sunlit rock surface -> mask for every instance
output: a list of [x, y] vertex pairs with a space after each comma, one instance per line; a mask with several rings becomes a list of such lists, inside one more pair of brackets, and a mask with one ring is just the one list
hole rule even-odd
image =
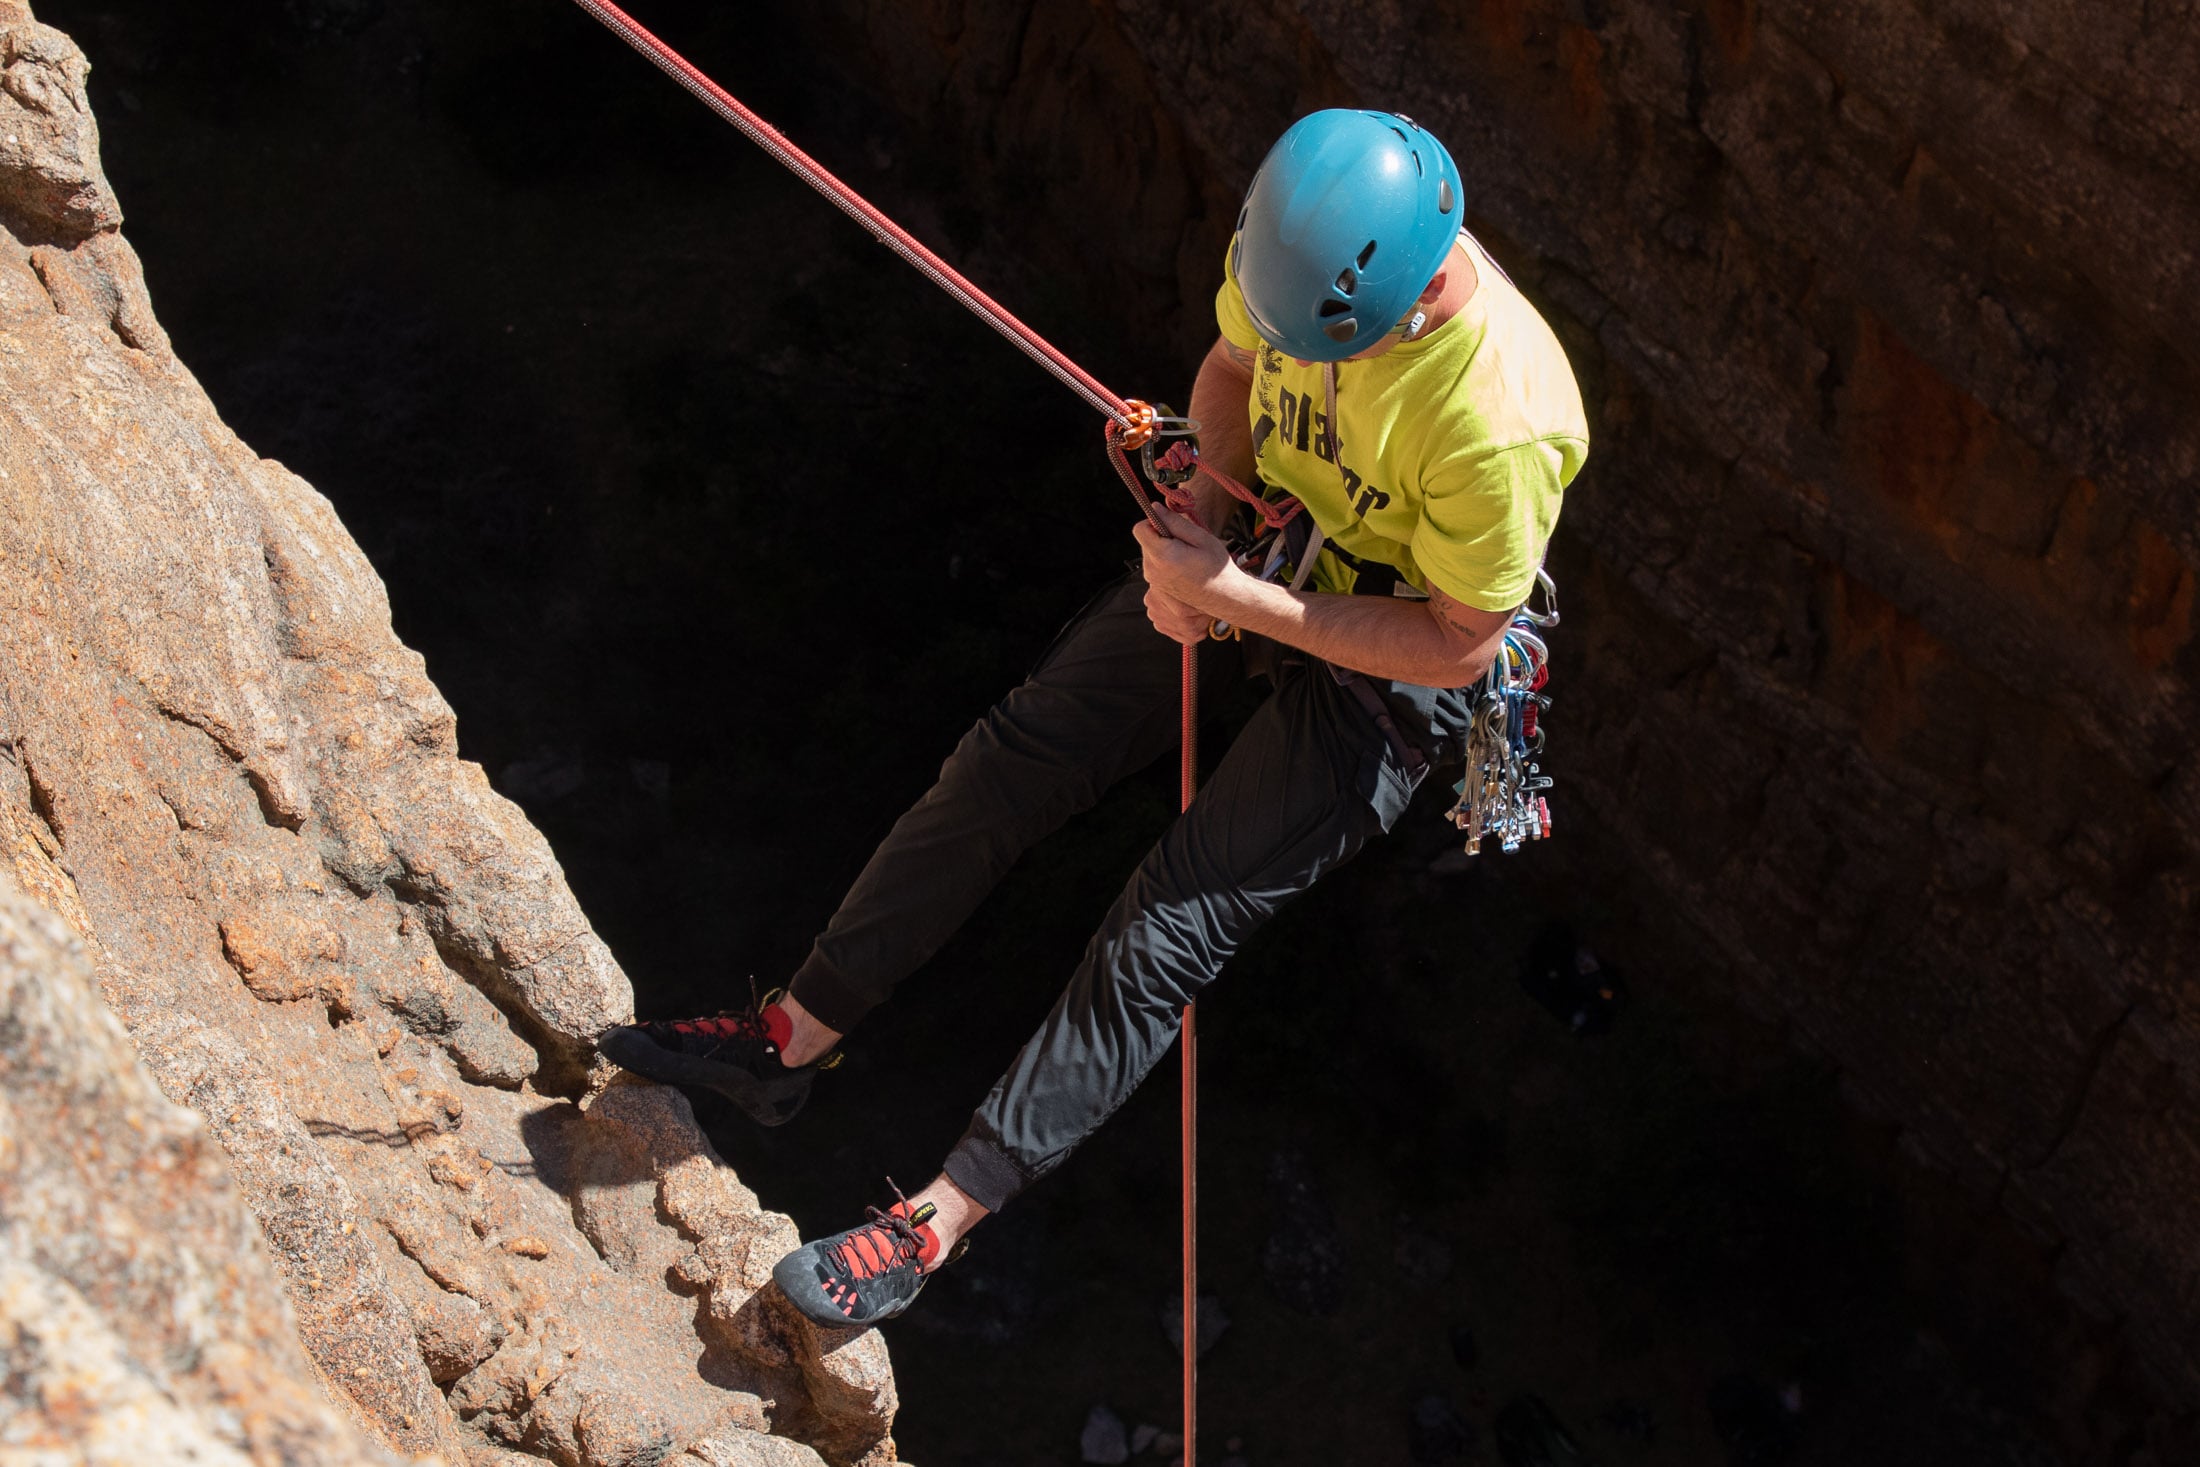
[[[365, 1461], [355, 1440], [316, 1408], [264, 1267], [270, 1261], [310, 1363], [334, 1400], [388, 1450], [486, 1463], [515, 1451], [565, 1464], [773, 1464], [892, 1461], [893, 1378], [879, 1337], [823, 1338], [758, 1291], [795, 1235], [721, 1164], [677, 1095], [591, 1075], [591, 1036], [632, 1012], [628, 982], [580, 912], [546, 843], [457, 751], [452, 712], [392, 630], [382, 585], [320, 494], [233, 436], [162, 335], [99, 162], [81, 55], [67, 38], [0, 0], [0, 848], [15, 882], [76, 933], [106, 1002], [162, 1092], [198, 1115], [202, 1132], [146, 1096], [130, 1102], [159, 1129], [131, 1145], [197, 1179], [179, 1195], [179, 1249], [220, 1221], [231, 1177], [265, 1239], [206, 1254], [202, 1269], [235, 1268], [235, 1293], [206, 1306], [240, 1352], [140, 1380], [127, 1362], [170, 1347], [153, 1321], [115, 1321], [111, 1293], [137, 1287], [128, 1271], [98, 1283], [49, 1260], [69, 1251], [66, 1213], [6, 1203], [8, 1318], [51, 1315], [45, 1349], [70, 1348], [86, 1383], [75, 1431], [96, 1436], [165, 1411], [217, 1447], [269, 1461]], [[107, 1024], [41, 948], [7, 970], [38, 1002], [10, 1017], [107, 1037], [55, 1084], [129, 1086]], [[83, 1153], [70, 1196], [153, 1229], [148, 1177], [124, 1148]], [[35, 1063], [43, 1045], [9, 1039], [10, 1063]]]
[[105, 1465], [292, 1463], [331, 1467], [394, 1461], [364, 1441], [322, 1395], [250, 1214], [203, 1122], [162, 1095], [98, 996], [84, 952], [57, 919], [28, 898], [0, 871], [0, 1324], [6, 1384], [0, 1391], [0, 1458]]

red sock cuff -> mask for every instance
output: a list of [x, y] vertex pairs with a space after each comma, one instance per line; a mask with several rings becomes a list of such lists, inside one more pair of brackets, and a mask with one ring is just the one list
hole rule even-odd
[[775, 1048], [784, 1051], [792, 1038], [792, 1020], [779, 1003], [772, 1003], [763, 1009], [760, 1016], [768, 1040]]
[[915, 1227], [920, 1243], [917, 1259], [920, 1269], [928, 1269], [939, 1255], [941, 1244], [940, 1237], [932, 1225], [928, 1222]]

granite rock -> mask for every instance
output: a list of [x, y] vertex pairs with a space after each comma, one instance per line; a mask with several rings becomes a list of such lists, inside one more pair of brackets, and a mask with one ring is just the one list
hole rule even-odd
[[[458, 751], [454, 715], [392, 628], [384, 589], [324, 497], [231, 434], [160, 330], [99, 161], [80, 52], [15, 0], [0, 3], [0, 869], [76, 933], [103, 999], [162, 1092], [200, 1118], [182, 1157], [242, 1194], [283, 1294], [246, 1302], [258, 1349], [308, 1360], [331, 1399], [384, 1448], [459, 1463], [520, 1453], [574, 1467], [636, 1467], [684, 1454], [709, 1462], [892, 1461], [893, 1379], [878, 1336], [822, 1337], [758, 1292], [795, 1233], [724, 1168], [675, 1093], [612, 1086], [591, 1041], [632, 1011], [628, 981], [586, 920], [546, 842]], [[171, 1410], [117, 1373], [147, 1342], [105, 1319], [98, 1294], [66, 1316], [117, 1411]], [[339, 1461], [359, 1452], [270, 1366], [268, 1407]], [[72, 1277], [10, 1258], [9, 1297], [62, 1310]], [[258, 1388], [245, 1362], [224, 1376], [247, 1403]]]
[[99, 998], [82, 944], [0, 871], [0, 1355], [7, 1383], [0, 1432], [9, 1459], [110, 1464], [309, 1464], [330, 1467], [393, 1463], [332, 1408], [304, 1351], [263, 1241], [205, 1124], [162, 1094]]

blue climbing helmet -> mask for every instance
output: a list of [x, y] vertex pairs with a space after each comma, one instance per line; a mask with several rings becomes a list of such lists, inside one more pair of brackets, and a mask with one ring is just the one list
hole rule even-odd
[[1339, 362], [1373, 344], [1405, 317], [1442, 264], [1461, 226], [1460, 176], [1451, 155], [1435, 137], [1401, 114], [1333, 108], [1307, 115], [1287, 130], [1268, 153], [1247, 192], [1231, 247], [1231, 265], [1253, 324], [1262, 338], [1295, 358]]

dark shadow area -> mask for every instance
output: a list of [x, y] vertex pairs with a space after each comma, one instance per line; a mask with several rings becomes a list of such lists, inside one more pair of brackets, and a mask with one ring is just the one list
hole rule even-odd
[[[650, 1016], [716, 1010], [785, 980], [869, 851], [967, 726], [1131, 552], [1126, 507], [1086, 409], [569, 5], [258, 0], [183, 13], [149, 0], [40, 1], [89, 53], [108, 164], [165, 327], [239, 435], [328, 494], [388, 584], [397, 627], [459, 712], [461, 748], [543, 829]], [[2050, 1464], [2056, 1378], [2113, 1366], [2003, 1220], [1918, 1204], [1910, 1164], [1779, 1031], [1638, 973], [1611, 995], [1551, 978], [1551, 923], [1632, 952], [1672, 919], [1608, 901], [1568, 855], [1603, 838], [1566, 825], [1564, 631], [1551, 735], [1561, 839], [1512, 859], [1458, 860], [1431, 788], [1395, 836], [1291, 909], [1237, 960], [1203, 1008], [1205, 1275], [1230, 1321], [1205, 1362], [1206, 1460], [1234, 1438], [1251, 1467], [1323, 1463]], [[1170, 1065], [1074, 1161], [990, 1225], [891, 1335], [902, 1394], [901, 1451], [924, 1465], [1072, 1462], [1091, 1406], [1173, 1430], [1178, 1359], [1159, 1322], [1176, 1284], [1177, 1099]], [[697, 1109], [742, 1179], [814, 1234], [926, 1179], [1072, 967], [1090, 929], [1173, 809], [1174, 769], [1154, 769], [1034, 851], [963, 933], [862, 1029], [794, 1125], [760, 1132], [705, 1095]], [[643, 18], [1117, 386], [1180, 395], [1194, 364], [1169, 346], [1183, 302], [1140, 318], [1019, 260], [1016, 218], [973, 219], [943, 158], [804, 49], [792, 8], [662, 1]], [[564, 1110], [528, 1124], [545, 1179], [560, 1182]], [[1216, 751], [1258, 690], [1215, 689], [1206, 739]]]
[[650, 1158], [633, 1148], [619, 1145], [572, 1103], [563, 1103], [531, 1110], [522, 1115], [518, 1132], [530, 1159], [525, 1164], [499, 1163], [510, 1175], [530, 1175], [554, 1191], [574, 1198], [585, 1187], [623, 1187], [651, 1177]]

